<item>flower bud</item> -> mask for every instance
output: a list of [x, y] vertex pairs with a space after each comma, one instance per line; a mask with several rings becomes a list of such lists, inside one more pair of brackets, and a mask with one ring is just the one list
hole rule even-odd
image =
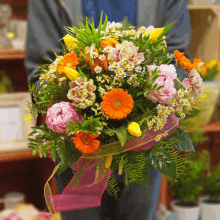
[[64, 70], [65, 73], [68, 78], [72, 81], [76, 80], [79, 76], [79, 73], [75, 70], [71, 68], [67, 67], [65, 67]]
[[163, 33], [164, 29], [165, 28], [158, 28], [156, 29], [150, 33], [149, 38], [149, 39], [154, 40], [158, 39]]
[[78, 40], [70, 35], [68, 34], [64, 36], [63, 39], [65, 43], [65, 44], [69, 51], [72, 47], [76, 47], [77, 45]]
[[142, 132], [141, 132], [139, 124], [135, 122], [131, 122], [128, 126], [127, 128], [129, 133], [134, 136], [136, 137], [140, 137], [142, 134]]

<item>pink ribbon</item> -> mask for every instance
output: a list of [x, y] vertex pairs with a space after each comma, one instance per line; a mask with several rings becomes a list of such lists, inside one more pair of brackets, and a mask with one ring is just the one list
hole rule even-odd
[[[65, 211], [77, 209], [81, 209], [90, 207], [101, 206], [101, 201], [102, 195], [107, 185], [111, 172], [110, 170], [107, 170], [105, 174], [105, 178], [100, 179], [96, 179], [96, 170], [92, 168], [94, 168], [96, 161], [92, 165], [88, 165], [83, 168], [83, 174], [78, 185], [72, 189], [71, 184], [76, 178], [80, 171], [79, 167], [83, 164], [86, 164], [86, 160], [84, 158], [80, 158], [77, 163], [71, 166], [72, 169], [78, 171], [76, 173], [64, 190], [61, 195], [49, 196], [57, 212], [61, 211]], [[162, 140], [171, 134], [178, 126], [179, 119], [174, 115], [170, 115], [167, 122], [162, 130], [156, 132], [152, 130], [148, 130], [142, 141], [141, 137], [129, 140], [125, 143], [124, 148], [125, 151], [129, 150], [136, 151], [146, 150], [152, 147], [157, 143], [154, 139], [157, 135], [163, 133], [164, 131], [168, 131], [168, 135], [166, 137], [164, 136], [160, 139]]]

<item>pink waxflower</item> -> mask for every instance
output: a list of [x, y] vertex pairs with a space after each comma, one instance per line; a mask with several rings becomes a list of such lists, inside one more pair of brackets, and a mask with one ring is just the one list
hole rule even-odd
[[192, 95], [196, 97], [196, 98], [200, 96], [201, 94], [201, 93], [203, 86], [203, 81], [200, 75], [196, 70], [197, 69], [194, 69], [190, 72], [189, 77], [190, 78], [185, 78], [182, 82], [183, 86], [187, 89], [191, 89]]
[[55, 104], [47, 110], [46, 121], [47, 127], [54, 131], [61, 134], [65, 134], [66, 130], [68, 129], [65, 125], [69, 124], [70, 121], [75, 122], [75, 120], [79, 120], [77, 121], [82, 122], [83, 118], [82, 117], [79, 113], [75, 111], [75, 109], [71, 103], [67, 102], [61, 102]]
[[161, 86], [164, 86], [158, 91], [160, 92], [153, 92], [148, 93], [146, 97], [151, 101], [155, 103], [158, 102], [165, 104], [165, 103], [169, 103], [172, 99], [174, 95], [176, 92], [176, 90], [174, 86], [174, 82], [172, 78], [170, 77], [160, 76], [159, 74], [159, 76], [155, 81], [154, 85], [157, 84], [157, 88]]

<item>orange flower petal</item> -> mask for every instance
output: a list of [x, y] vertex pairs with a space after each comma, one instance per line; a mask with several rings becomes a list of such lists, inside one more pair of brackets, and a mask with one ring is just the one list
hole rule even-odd
[[124, 89], [118, 88], [120, 89], [113, 89], [106, 94], [103, 98], [103, 100], [101, 104], [101, 108], [102, 108], [104, 113], [109, 116], [110, 119], [117, 119], [119, 120], [124, 118], [129, 114], [130, 114], [133, 108], [134, 104], [134, 102], [131, 95], [126, 91], [122, 90]]
[[76, 54], [74, 53], [67, 53], [57, 64], [57, 70], [59, 74], [63, 74], [65, 73], [64, 68], [67, 67], [74, 69], [76, 69], [76, 65], [80, 62], [78, 62], [78, 58]]
[[101, 142], [95, 139], [96, 138], [100, 135], [98, 134], [95, 135], [91, 133], [79, 132], [80, 133], [75, 133], [75, 137], [73, 139], [73, 143], [74, 143], [76, 148], [83, 153], [90, 154], [95, 152], [98, 148]]

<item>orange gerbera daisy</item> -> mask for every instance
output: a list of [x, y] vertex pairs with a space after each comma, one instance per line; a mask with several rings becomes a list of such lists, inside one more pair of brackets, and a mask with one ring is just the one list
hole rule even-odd
[[98, 148], [101, 142], [95, 139], [96, 138], [100, 135], [98, 134], [95, 135], [91, 133], [79, 132], [80, 133], [75, 133], [75, 137], [73, 139], [73, 143], [74, 143], [76, 148], [83, 153], [90, 154], [95, 152]]
[[57, 64], [57, 70], [59, 74], [64, 74], [65, 72], [64, 73], [64, 68], [66, 67], [74, 69], [76, 69], [76, 65], [80, 62], [78, 62], [78, 58], [76, 54], [74, 53], [67, 53]]
[[183, 52], [180, 52], [177, 50], [174, 51], [176, 61], [179, 62], [179, 63], [185, 70], [186, 68], [190, 71], [189, 72], [193, 69], [193, 66], [190, 60], [185, 57]]
[[110, 91], [105, 95], [101, 104], [101, 107], [104, 113], [109, 116], [110, 119], [117, 119], [119, 120], [126, 117], [129, 113], [130, 114], [134, 105], [134, 102], [131, 95], [126, 91], [122, 90], [124, 89], [118, 88], [120, 89], [113, 89]]

